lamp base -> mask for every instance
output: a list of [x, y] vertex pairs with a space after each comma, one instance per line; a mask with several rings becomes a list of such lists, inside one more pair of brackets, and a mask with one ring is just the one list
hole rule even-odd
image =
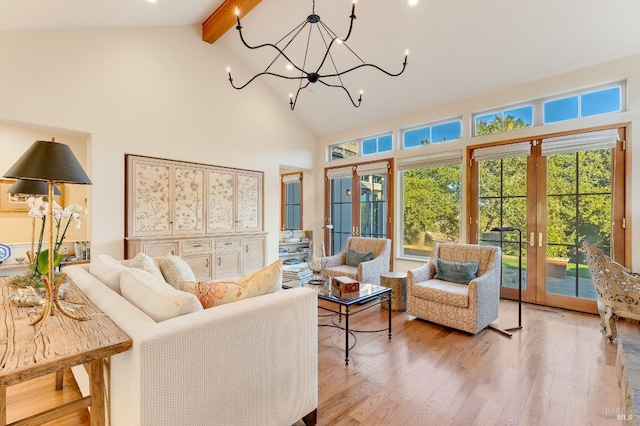
[[499, 332], [510, 338], [513, 336], [512, 331], [517, 331], [522, 329], [524, 327], [520, 326], [505, 329], [499, 328], [499, 327], [492, 324], [491, 324], [487, 327], [489, 328]]
[[44, 308], [42, 312], [35, 320], [30, 323], [32, 326], [40, 323], [33, 337], [35, 340], [40, 334], [49, 316], [53, 316], [55, 313], [55, 307], [63, 315], [74, 320], [81, 321], [85, 321], [91, 319], [88, 317], [78, 317], [71, 314], [62, 307], [59, 300], [59, 289], [66, 275], [62, 274], [54, 287], [50, 283], [49, 278], [45, 275], [43, 275], [43, 280], [45, 287], [45, 295], [46, 299]]

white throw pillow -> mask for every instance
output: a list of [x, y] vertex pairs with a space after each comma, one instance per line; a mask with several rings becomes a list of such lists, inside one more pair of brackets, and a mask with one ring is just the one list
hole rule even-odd
[[120, 279], [120, 285], [122, 296], [131, 303], [144, 312], [155, 321], [158, 322], [182, 315], [203, 310], [202, 306], [195, 295], [175, 289], [164, 281], [145, 271], [140, 269], [128, 269], [122, 272]]
[[129, 267], [144, 270], [161, 279], [164, 280], [164, 277], [157, 262], [153, 259], [144, 253], [140, 251], [133, 259], [132, 258], [128, 264]]
[[92, 257], [89, 267], [89, 272], [98, 279], [106, 284], [110, 288], [119, 294], [120, 294], [120, 276], [122, 272], [128, 268], [110, 256], [105, 254], [100, 254]]
[[162, 273], [166, 282], [170, 284], [175, 288], [179, 289], [179, 283], [182, 281], [196, 281], [196, 278], [188, 263], [179, 256], [169, 255], [160, 259], [159, 264]]

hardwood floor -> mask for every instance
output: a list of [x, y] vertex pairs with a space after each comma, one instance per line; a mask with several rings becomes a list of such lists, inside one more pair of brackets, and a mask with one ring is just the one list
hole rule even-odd
[[[615, 375], [616, 342], [611, 343], [604, 337], [597, 316], [523, 304], [523, 328], [510, 339], [488, 328], [473, 336], [410, 317], [404, 313], [393, 313], [393, 340], [388, 340], [386, 333], [361, 333], [357, 335], [358, 343], [350, 353], [350, 366], [344, 366], [344, 335], [342, 331], [326, 327], [319, 327], [319, 425], [621, 425], [615, 416], [621, 406], [619, 388]], [[77, 397], [78, 391], [70, 372], [65, 378], [65, 389], [61, 392], [53, 391], [53, 376], [8, 388], [8, 421], [24, 416], [40, 407], [55, 405], [59, 398]], [[351, 317], [352, 328], [361, 329], [385, 327], [388, 312], [376, 307]], [[498, 325], [510, 327], [517, 325], [517, 302], [501, 301], [501, 315]], [[88, 425], [88, 417], [85, 413], [47, 425]], [[640, 329], [636, 322], [618, 321], [621, 333], [640, 335]]]

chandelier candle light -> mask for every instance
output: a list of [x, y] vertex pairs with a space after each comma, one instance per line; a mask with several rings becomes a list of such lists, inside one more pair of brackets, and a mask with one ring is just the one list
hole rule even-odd
[[[267, 43], [255, 46], [251, 46], [246, 42], [242, 32], [242, 26], [240, 20], [240, 11], [236, 7], [237, 29], [242, 42], [248, 49], [257, 49], [269, 47], [277, 52], [275, 57], [263, 72], [258, 73], [244, 84], [239, 86], [234, 84], [230, 67], [227, 67], [228, 79], [233, 88], [240, 90], [244, 88], [257, 78], [263, 75], [269, 75], [291, 80], [299, 80], [299, 85], [295, 95], [289, 94], [289, 102], [291, 110], [295, 108], [300, 91], [306, 88], [312, 83], [321, 83], [326, 86], [341, 89], [346, 93], [354, 107], [359, 107], [362, 101], [362, 89], [356, 101], [344, 84], [341, 77], [349, 72], [365, 67], [374, 68], [392, 77], [396, 77], [402, 74], [407, 67], [408, 51], [406, 51], [402, 68], [398, 73], [391, 73], [374, 64], [367, 63], [350, 48], [346, 43], [350, 36], [353, 26], [353, 22], [356, 18], [355, 13], [355, 0], [352, 5], [349, 29], [346, 37], [338, 37], [335, 32], [322, 22], [320, 16], [315, 13], [315, 0], [312, 1], [312, 13], [306, 17], [304, 21], [290, 31], [276, 43]], [[331, 51], [335, 44], [341, 45], [354, 55], [360, 63], [343, 71], [339, 71]], [[318, 34], [326, 50], [317, 68], [307, 71], [307, 62], [312, 34]], [[303, 60], [301, 64], [292, 60], [285, 51], [292, 43], [298, 35], [303, 34], [303, 29], [309, 24]], [[280, 57], [288, 61], [287, 68], [291, 70], [296, 69], [300, 74], [296, 76], [283, 75], [269, 70]], [[322, 70], [324, 66], [329, 63], [333, 69], [325, 74]], [[285, 45], [281, 48], [277, 45], [281, 43]]]
[[7, 178], [21, 179], [37, 181], [44, 181], [48, 183], [48, 193], [49, 207], [46, 213], [49, 217], [49, 238], [47, 276], [43, 275], [43, 280], [45, 285], [46, 297], [45, 305], [42, 314], [30, 324], [34, 325], [40, 323], [34, 335], [34, 339], [39, 336], [48, 317], [54, 315], [56, 307], [63, 315], [76, 320], [84, 320], [88, 319], [74, 316], [61, 307], [58, 297], [58, 287], [63, 278], [58, 283], [54, 283], [54, 218], [53, 213], [54, 187], [55, 183], [91, 184], [92, 183], [68, 145], [57, 143], [53, 137], [51, 141], [36, 141], [31, 146], [3, 176]]

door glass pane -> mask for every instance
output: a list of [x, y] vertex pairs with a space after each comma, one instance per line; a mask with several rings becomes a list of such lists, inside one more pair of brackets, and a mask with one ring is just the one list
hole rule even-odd
[[296, 229], [301, 229], [301, 205], [300, 201], [301, 197], [301, 186], [300, 182], [291, 182], [285, 184], [285, 210], [286, 214], [285, 221], [285, 229], [289, 230]]
[[342, 248], [346, 240], [352, 233], [352, 188], [352, 177], [330, 179], [330, 204], [331, 222], [334, 227], [330, 234], [330, 245], [327, 249], [328, 254], [334, 254], [339, 252]]
[[387, 198], [387, 174], [360, 175], [360, 236], [365, 237], [382, 238], [386, 238]]
[[598, 150], [574, 153], [552, 155], [547, 158], [547, 180], [548, 184], [547, 205], [547, 293], [591, 299], [596, 299], [595, 290], [580, 245], [584, 238], [608, 251], [611, 240], [612, 203], [611, 180], [611, 150]]
[[[526, 289], [526, 245], [527, 205], [527, 160], [525, 156], [512, 158], [482, 161], [478, 163], [480, 192], [479, 201], [479, 233], [478, 237], [480, 244], [501, 246], [502, 250], [502, 287], [518, 288], [518, 278], [522, 277], [522, 290]], [[496, 227], [509, 228], [502, 232], [491, 231]]]

